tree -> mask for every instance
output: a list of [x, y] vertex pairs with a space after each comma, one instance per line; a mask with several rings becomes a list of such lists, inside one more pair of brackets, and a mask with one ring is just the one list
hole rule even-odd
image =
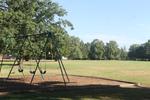
[[122, 60], [126, 60], [128, 56], [128, 54], [125, 48], [121, 48], [120, 51], [120, 59]]
[[128, 55], [130, 59], [137, 60], [150, 60], [150, 41], [149, 39], [146, 43], [140, 44], [135, 44], [131, 45], [129, 51]]
[[145, 58], [149, 60], [150, 60], [150, 40], [147, 40], [149, 41], [144, 44], [145, 46]]
[[91, 43], [87, 42], [86, 44], [85, 42], [85, 46], [87, 51], [87, 59], [90, 59], [90, 53]]
[[132, 59], [145, 60], [150, 60], [150, 42], [148, 39], [148, 42], [141, 44], [135, 44], [130, 46], [129, 53], [128, 54], [131, 60]]
[[120, 55], [119, 49], [116, 41], [109, 41], [109, 43], [107, 43], [105, 48], [106, 50], [105, 54], [106, 58], [110, 60], [119, 59], [119, 55]]
[[71, 52], [69, 56], [69, 59], [76, 60], [82, 59], [83, 55], [82, 57], [82, 53], [80, 49], [81, 48], [75, 47]]
[[90, 59], [97, 60], [105, 58], [104, 57], [105, 48], [104, 47], [104, 43], [103, 42], [98, 40], [99, 39], [94, 39], [96, 40], [93, 40], [91, 44], [90, 51], [89, 55]]
[[70, 54], [70, 47], [71, 45], [70, 44], [71, 40], [69, 35], [68, 34], [64, 34], [64, 36], [61, 42], [62, 42], [62, 45], [61, 52], [63, 56], [68, 57]]
[[143, 44], [138, 47], [137, 48], [135, 52], [136, 55], [135, 55], [137, 59], [144, 60], [145, 58], [145, 46]]
[[[62, 38], [64, 33], [66, 33], [65, 27], [66, 28], [67, 26], [71, 27], [72, 30], [73, 28], [73, 27], [71, 23], [67, 20], [63, 19], [63, 15], [64, 17], [67, 13], [63, 8], [56, 3], [51, 0], [0, 0], [0, 29], [1, 27], [0, 33], [0, 37], [2, 37], [4, 38], [0, 40], [3, 41], [6, 43], [4, 37], [18, 36], [22, 35], [33, 34], [43, 33], [48, 31], [52, 32], [54, 36], [56, 39], [53, 41], [56, 47], [57, 45], [60, 49], [60, 45], [61, 47], [60, 41]], [[40, 42], [44, 40], [41, 36], [41, 38], [38, 37], [38, 40], [40, 41], [36, 41], [37, 44], [41, 44], [40, 45], [38, 48], [33, 46], [35, 50], [36, 49], [39, 49], [43, 44], [43, 42]], [[24, 42], [20, 39], [16, 38], [13, 42], [12, 44], [13, 46], [19, 43], [20, 43]], [[25, 47], [22, 51], [24, 52], [26, 50]]]
[[138, 55], [136, 51], [137, 51], [137, 47], [138, 49], [140, 45], [136, 44], [134, 44], [130, 46], [128, 55], [130, 59], [134, 59], [133, 60], [137, 58], [137, 54]]
[[87, 45], [82, 41], [80, 41], [80, 49], [82, 53], [82, 59], [86, 60], [87, 59], [88, 59], [89, 50]]
[[69, 54], [68, 58], [71, 59], [82, 59], [83, 57], [82, 52], [80, 46], [80, 39], [77, 37], [71, 36], [70, 38], [70, 42], [68, 42], [69, 50]]

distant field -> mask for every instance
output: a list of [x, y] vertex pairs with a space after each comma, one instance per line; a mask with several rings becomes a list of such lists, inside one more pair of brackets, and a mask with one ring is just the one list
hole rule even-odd
[[[68, 60], [70, 61], [65, 60], [64, 63], [67, 70], [68, 74], [79, 75], [92, 76], [103, 77], [108, 78], [121, 80], [135, 82], [140, 83], [147, 86], [150, 86], [150, 62], [138, 61], [92, 61], [88, 60], [82, 61], [76, 60], [72, 61]], [[60, 72], [58, 65], [58, 63], [53, 61], [45, 61], [47, 62], [42, 62], [41, 65], [43, 68], [44, 69], [45, 64], [47, 69], [47, 74], [45, 75], [57, 74], [61, 73]], [[0, 77], [6, 77], [8, 74], [10, 68], [11, 67], [6, 64], [10, 64], [13, 62], [7, 62], [3, 63], [5, 64], [2, 69], [2, 72], [0, 73]], [[24, 71], [25, 75], [30, 75], [29, 71], [31, 65], [31, 69], [34, 69], [35, 62], [34, 64], [32, 60], [32, 62], [25, 62], [24, 67]], [[14, 68], [14, 71], [16, 73], [11, 76], [16, 75], [22, 74], [18, 73], [17, 68]]]

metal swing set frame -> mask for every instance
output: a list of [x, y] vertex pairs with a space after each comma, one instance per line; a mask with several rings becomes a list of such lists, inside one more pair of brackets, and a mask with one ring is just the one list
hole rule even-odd
[[[20, 62], [22, 57], [21, 52], [22, 49], [25, 44], [26, 40], [29, 44], [29, 46], [33, 55], [34, 55], [36, 63], [35, 69], [32, 72], [32, 77], [30, 83], [31, 85], [33, 81], [36, 73], [37, 71], [38, 70], [39, 70], [42, 78], [43, 80], [44, 78], [43, 74], [47, 73], [46, 72], [46, 70], [44, 71], [41, 70], [40, 64], [42, 57], [43, 54], [45, 49], [46, 49], [46, 46], [50, 39], [52, 39], [53, 41], [54, 38], [51, 32], [46, 32], [44, 33], [38, 34], [28, 35], [24, 35], [12, 37], [6, 37], [9, 38], [16, 38], [23, 39], [23, 42], [19, 48], [17, 55], [12, 65], [8, 75], [7, 78], [8, 80], [16, 63], [18, 61]], [[36, 36], [45, 36], [46, 38], [46, 40], [42, 49], [38, 57], [36, 55], [33, 48], [32, 47], [31, 43], [29, 39], [29, 37], [33, 37]], [[63, 81], [66, 87], [66, 83], [69, 82], [70, 82], [68, 75], [62, 60], [61, 58], [61, 54], [58, 48], [57, 47], [55, 51], [56, 53], [56, 59], [58, 63], [60, 70]], [[18, 71], [22, 73], [24, 77], [23, 69], [19, 64], [19, 66], [18, 69], [19, 67]], [[4, 58], [3, 56], [1, 61], [0, 68], [0, 73], [3, 65]], [[7, 47], [6, 48], [7, 50]]]

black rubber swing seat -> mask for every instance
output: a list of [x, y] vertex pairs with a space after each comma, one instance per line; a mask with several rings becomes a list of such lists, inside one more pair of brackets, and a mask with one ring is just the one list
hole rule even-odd
[[46, 74], [46, 70], [42, 71], [41, 69], [40, 72], [42, 74]]
[[35, 74], [35, 71], [30, 71], [31, 74]]
[[23, 69], [18, 69], [18, 72], [23, 72]]

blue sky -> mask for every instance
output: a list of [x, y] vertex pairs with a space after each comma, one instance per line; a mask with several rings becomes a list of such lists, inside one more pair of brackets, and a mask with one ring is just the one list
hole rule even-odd
[[128, 49], [131, 44], [139, 43], [137, 44], [140, 44], [146, 42], [150, 37], [150, 0], [54, 0], [57, 2], [67, 10], [68, 14], [65, 18], [72, 22], [75, 28], [73, 31], [69, 30], [69, 34], [77, 36], [85, 42], [90, 42], [94, 39], [99, 39], [104, 41], [105, 43], [111, 40], [113, 40], [117, 41], [120, 47], [124, 47], [125, 45]]

